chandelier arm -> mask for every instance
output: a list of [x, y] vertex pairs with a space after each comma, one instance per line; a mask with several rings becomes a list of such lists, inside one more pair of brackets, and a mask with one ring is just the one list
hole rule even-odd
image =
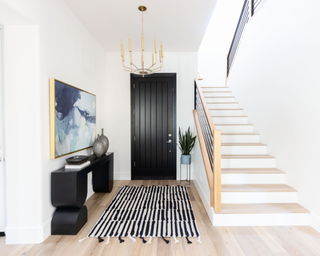
[[137, 66], [132, 63], [133, 66], [137, 69], [139, 69]]
[[133, 69], [131, 68], [130, 68], [124, 65], [124, 61], [122, 64], [125, 71], [131, 71]]
[[124, 71], [130, 71], [133, 70], [125, 66], [123, 67], [124, 69]]
[[156, 72], [161, 71], [161, 70], [163, 66], [163, 60], [160, 65], [160, 66], [155, 69], [154, 68], [154, 72]]
[[156, 64], [156, 62], [148, 68], [149, 69], [153, 68]]

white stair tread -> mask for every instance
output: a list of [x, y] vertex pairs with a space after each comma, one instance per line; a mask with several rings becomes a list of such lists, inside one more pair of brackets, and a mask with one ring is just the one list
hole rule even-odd
[[210, 117], [217, 118], [231, 118], [229, 117], [234, 118], [232, 117], [241, 118], [247, 118], [247, 116], [212, 116]]
[[[217, 126], [244, 126], [242, 125], [249, 126], [253, 126], [253, 124], [214, 124]], [[251, 134], [250, 132], [249, 134]]]
[[222, 184], [221, 191], [222, 192], [296, 192], [298, 191], [289, 186], [285, 184]]
[[221, 171], [222, 174], [284, 174], [285, 172], [275, 168], [222, 168]]
[[255, 203], [253, 204], [222, 204], [222, 208], [221, 212], [216, 212], [216, 214], [276, 214], [281, 213], [285, 214], [292, 213], [309, 213], [311, 212], [300, 205], [296, 203]]
[[274, 159], [275, 157], [268, 155], [222, 155], [221, 158], [224, 159]]
[[209, 102], [211, 103], [207, 103], [210, 104], [240, 104], [237, 102]]
[[231, 91], [201, 91], [204, 93], [231, 93]]
[[222, 86], [218, 87], [213, 87], [205, 86], [200, 87], [203, 89], [208, 88], [229, 88], [225, 86], [221, 87]]
[[204, 96], [204, 98], [235, 98], [235, 96]]
[[257, 133], [221, 133], [221, 135], [260, 135]]
[[266, 144], [258, 143], [221, 143], [221, 146], [267, 146]]
[[208, 109], [211, 110], [218, 111], [222, 111], [229, 110], [227, 111], [232, 110], [244, 110], [240, 108], [237, 109]]

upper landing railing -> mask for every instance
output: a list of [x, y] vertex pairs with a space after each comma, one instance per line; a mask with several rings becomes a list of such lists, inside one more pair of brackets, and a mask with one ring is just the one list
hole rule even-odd
[[227, 76], [228, 78], [233, 63], [240, 43], [242, 35], [246, 26], [248, 22], [253, 16], [261, 5], [265, 0], [244, 0], [244, 3], [242, 9], [236, 29], [231, 44], [227, 57]]
[[208, 108], [203, 94], [200, 87], [198, 85], [198, 80], [196, 79], [194, 83], [194, 93], [195, 91], [194, 108], [193, 113], [197, 131], [200, 146], [204, 163], [210, 190], [210, 201], [211, 207], [213, 207], [215, 211], [221, 211], [221, 131], [216, 129], [215, 128], [210, 112]]

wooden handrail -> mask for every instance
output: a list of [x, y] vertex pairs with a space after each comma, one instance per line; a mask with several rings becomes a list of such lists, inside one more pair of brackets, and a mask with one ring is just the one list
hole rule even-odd
[[211, 194], [210, 197], [210, 204], [213, 208], [213, 189], [214, 185], [213, 180], [213, 174], [208, 156], [208, 154], [207, 149], [206, 149], [204, 140], [200, 125], [199, 119], [196, 110], [193, 110], [193, 114], [195, 122], [199, 142], [202, 155], [208, 181]]
[[[207, 149], [205, 140], [204, 136], [202, 132], [201, 125], [198, 115], [197, 110], [193, 110], [193, 113], [197, 131], [200, 147], [203, 159], [207, 177], [210, 191], [210, 204], [214, 209], [217, 212], [221, 211], [221, 130], [216, 130], [209, 110], [206, 103], [204, 96], [201, 89], [197, 83], [197, 79], [195, 79], [195, 85], [196, 87], [195, 94], [197, 90], [201, 100], [203, 109], [205, 113], [212, 135], [212, 160], [213, 164], [210, 163], [209, 154]], [[195, 106], [196, 109], [196, 103]]]

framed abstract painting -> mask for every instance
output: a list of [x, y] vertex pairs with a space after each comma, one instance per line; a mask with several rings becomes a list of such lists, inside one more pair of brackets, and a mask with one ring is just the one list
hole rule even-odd
[[60, 81], [52, 78], [50, 80], [50, 158], [53, 159], [92, 147], [95, 138], [96, 130], [96, 97], [95, 95]]

